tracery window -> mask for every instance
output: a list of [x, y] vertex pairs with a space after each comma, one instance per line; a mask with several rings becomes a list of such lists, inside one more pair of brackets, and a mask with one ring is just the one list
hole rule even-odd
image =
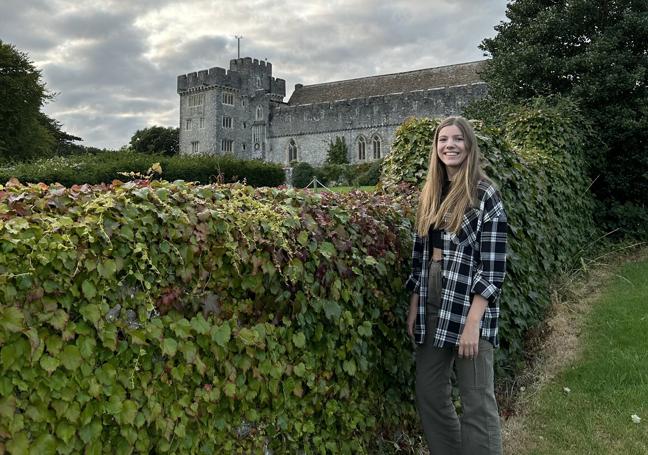
[[360, 136], [358, 140], [358, 161], [362, 161], [366, 160], [366, 141], [364, 137]]
[[289, 162], [297, 160], [297, 147], [295, 142], [294, 139], [291, 139], [288, 146], [288, 160]]
[[373, 159], [380, 159], [381, 157], [381, 141], [379, 136], [378, 135], [374, 135], [373, 140]]

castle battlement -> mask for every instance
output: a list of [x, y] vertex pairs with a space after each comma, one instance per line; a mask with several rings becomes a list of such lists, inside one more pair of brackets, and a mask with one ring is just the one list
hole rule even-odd
[[256, 87], [252, 90], [262, 89], [275, 96], [286, 96], [285, 80], [272, 77], [272, 65], [268, 62], [247, 57], [230, 60], [230, 70], [219, 67], [214, 67], [207, 70], [202, 70], [178, 76], [177, 81], [177, 93], [182, 94], [187, 91], [215, 86], [221, 86], [239, 90], [251, 90], [247, 87]]
[[243, 74], [253, 74], [264, 75], [270, 77], [272, 76], [272, 64], [263, 60], [253, 59], [249, 57], [234, 59], [230, 60], [230, 70], [239, 72]]
[[179, 94], [192, 89], [216, 85], [231, 87], [240, 89], [241, 85], [241, 74], [235, 71], [226, 71], [224, 68], [216, 67], [208, 69], [177, 76], [177, 91]]

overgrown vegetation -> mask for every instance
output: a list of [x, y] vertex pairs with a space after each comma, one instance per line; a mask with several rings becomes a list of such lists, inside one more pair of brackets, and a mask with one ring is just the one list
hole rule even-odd
[[66, 186], [89, 184], [109, 183], [116, 179], [122, 180], [129, 179], [122, 174], [132, 172], [143, 174], [157, 161], [161, 164], [163, 178], [170, 181], [176, 180], [195, 181], [205, 184], [213, 182], [233, 182], [245, 180], [250, 186], [277, 186], [285, 183], [285, 174], [280, 165], [253, 160], [240, 160], [228, 155], [224, 156], [203, 155], [173, 156], [141, 154], [124, 151], [74, 155], [67, 157], [57, 157], [29, 163], [19, 163], [12, 166], [0, 167], [0, 182], [5, 182], [14, 177], [25, 183], [31, 182], [35, 183], [40, 182], [48, 184], [59, 183]]
[[[526, 333], [542, 320], [550, 302], [549, 290], [552, 280], [561, 269], [572, 266], [582, 252], [598, 234], [592, 218], [593, 202], [588, 189], [589, 181], [586, 177], [584, 159], [585, 139], [590, 127], [571, 103], [550, 105], [542, 99], [511, 111], [505, 122], [498, 127], [491, 127], [475, 124], [487, 174], [493, 179], [502, 194], [509, 220], [509, 245], [508, 276], [502, 293], [500, 333], [502, 349], [498, 350], [498, 364], [501, 374], [511, 375], [524, 364], [524, 345]], [[439, 121], [427, 119], [409, 119], [397, 132], [392, 151], [385, 160], [380, 184], [385, 192], [394, 192], [397, 182], [408, 182], [419, 188], [424, 182], [434, 133]], [[410, 203], [416, 207], [416, 192]]]
[[266, 447], [276, 453], [377, 453], [378, 433], [393, 441], [416, 420], [412, 399], [413, 363], [411, 347], [403, 329], [405, 307], [404, 281], [410, 249], [410, 205], [401, 205], [385, 195], [356, 192], [345, 195], [233, 186], [196, 186], [186, 183], [136, 181], [111, 185], [63, 187], [40, 184], [24, 187], [12, 181], [0, 191], [0, 330], [0, 445], [13, 453], [125, 453], [133, 450], [145, 453], [262, 453]]

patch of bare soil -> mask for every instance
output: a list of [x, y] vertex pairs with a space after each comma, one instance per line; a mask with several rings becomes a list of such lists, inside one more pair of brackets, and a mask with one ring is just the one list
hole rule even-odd
[[534, 428], [526, 428], [526, 411], [532, 408], [539, 390], [557, 374], [581, 356], [583, 348], [580, 342], [580, 335], [586, 318], [605, 285], [614, 275], [616, 269], [621, 263], [638, 261], [648, 258], [648, 247], [639, 248], [635, 245], [626, 249], [609, 253], [583, 264], [582, 269], [567, 276], [559, 287], [554, 290], [550, 312], [533, 353], [534, 361], [528, 369], [517, 376], [508, 393], [511, 402], [507, 417], [502, 420], [502, 435], [505, 454], [515, 455], [526, 453], [533, 448], [533, 440]]

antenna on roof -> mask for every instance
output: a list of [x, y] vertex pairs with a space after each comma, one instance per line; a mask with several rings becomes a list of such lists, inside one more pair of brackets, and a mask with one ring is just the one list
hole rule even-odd
[[240, 40], [244, 37], [241, 35], [235, 35], [235, 37], [237, 40], [237, 58], [240, 58]]

